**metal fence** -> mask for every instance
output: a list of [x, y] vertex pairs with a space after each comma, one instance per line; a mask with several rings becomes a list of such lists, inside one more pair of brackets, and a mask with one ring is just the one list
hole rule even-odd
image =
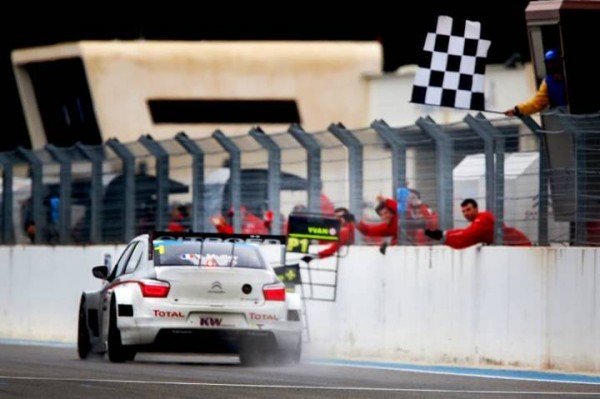
[[[491, 210], [497, 218], [496, 244], [511, 244], [506, 227], [519, 229], [535, 244], [557, 243], [591, 245], [600, 243], [600, 115], [575, 116], [560, 114], [546, 114], [543, 130], [531, 119], [488, 119], [480, 114], [467, 116], [459, 123], [440, 125], [428, 117], [420, 118], [411, 126], [392, 127], [382, 120], [374, 121], [368, 128], [351, 130], [339, 123], [317, 132], [306, 132], [300, 125], [293, 125], [285, 132], [267, 134], [257, 127], [242, 136], [231, 137], [217, 130], [209, 137], [194, 139], [181, 132], [169, 140], [157, 141], [147, 134], [131, 144], [112, 139], [100, 146], [77, 145], [70, 148], [59, 148], [49, 145], [41, 150], [20, 149], [0, 154], [2, 186], [0, 221], [2, 243], [69, 244], [125, 242], [134, 236], [151, 230], [190, 229], [197, 231], [214, 231], [215, 218], [223, 217], [238, 233], [285, 233], [287, 216], [294, 210], [305, 209], [312, 212], [332, 213], [335, 207], [347, 207], [359, 219], [377, 223], [378, 217], [374, 210], [377, 195], [395, 198], [399, 187], [413, 190], [411, 200], [399, 214], [399, 243], [406, 245], [429, 244], [422, 232], [424, 226], [415, 223], [419, 207], [431, 209], [435, 225], [442, 229], [464, 226], [466, 222], [460, 213], [460, 201], [466, 198], [475, 198], [483, 209]], [[365, 244], [379, 244], [380, 240], [359, 236], [358, 241]]]

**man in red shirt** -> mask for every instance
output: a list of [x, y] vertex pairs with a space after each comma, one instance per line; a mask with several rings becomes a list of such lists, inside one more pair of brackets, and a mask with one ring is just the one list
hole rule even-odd
[[378, 204], [375, 209], [381, 220], [380, 223], [369, 224], [361, 221], [356, 227], [363, 235], [373, 237], [392, 237], [391, 244], [397, 244], [398, 223], [397, 208], [397, 202], [390, 198], [385, 198], [380, 195], [377, 198]]
[[339, 207], [334, 210], [334, 215], [340, 222], [340, 231], [339, 240], [332, 243], [315, 255], [311, 254], [306, 255], [301, 259], [307, 263], [316, 258], [321, 259], [332, 256], [339, 251], [340, 247], [350, 245], [354, 243], [354, 217], [347, 208]]
[[172, 209], [171, 214], [171, 218], [169, 222], [167, 227], [167, 231], [176, 232], [184, 232], [188, 230], [184, 223], [187, 221], [189, 215], [185, 206], [181, 205], [177, 205]]
[[[390, 245], [396, 245], [398, 241], [398, 217], [397, 212], [398, 206], [396, 201], [390, 198], [386, 198], [379, 194], [376, 198], [378, 204], [375, 209], [382, 222], [370, 224], [362, 221], [355, 227], [365, 236], [368, 237], [391, 237]], [[385, 254], [387, 246], [387, 242], [383, 242], [380, 247], [380, 253]]]
[[420, 192], [414, 189], [409, 189], [406, 211], [405, 215], [406, 219], [406, 233], [409, 243], [416, 245], [424, 245], [431, 241], [424, 234], [424, 229], [437, 229], [438, 225], [437, 214], [431, 210], [431, 208], [421, 200]]
[[[241, 206], [242, 221], [241, 234], [269, 234], [271, 221], [272, 221], [272, 212], [268, 211], [266, 212], [265, 219], [261, 219], [257, 216], [247, 210], [245, 206]], [[211, 217], [211, 221], [219, 234], [234, 234], [234, 228], [223, 215]], [[232, 220], [234, 214], [233, 210], [229, 210], [227, 213], [228, 220]]]
[[[473, 199], [469, 198], [464, 200], [461, 204], [461, 208], [463, 215], [471, 224], [465, 228], [461, 229], [451, 229], [444, 232], [440, 230], [425, 230], [425, 234], [429, 237], [435, 240], [442, 240], [443, 243], [455, 249], [463, 249], [478, 243], [491, 244], [494, 242], [494, 229], [495, 219], [492, 213], [487, 211], [479, 212], [477, 202]], [[530, 242], [524, 234], [517, 229], [504, 226], [505, 235], [510, 235], [510, 237], [506, 237], [506, 245], [531, 246]]]

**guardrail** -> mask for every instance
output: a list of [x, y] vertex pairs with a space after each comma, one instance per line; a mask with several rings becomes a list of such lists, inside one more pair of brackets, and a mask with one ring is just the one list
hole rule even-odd
[[[300, 125], [293, 125], [285, 132], [267, 134], [257, 127], [245, 135], [232, 137], [216, 130], [210, 137], [195, 139], [182, 132], [169, 140], [157, 141], [145, 134], [137, 142], [121, 143], [115, 138], [99, 146], [76, 145], [68, 149], [49, 145], [40, 150], [19, 149], [0, 154], [0, 167], [3, 176], [0, 219], [1, 242], [5, 244], [21, 243], [52, 244], [123, 243], [139, 233], [157, 229], [192, 229], [196, 231], [213, 231], [211, 217], [222, 216], [239, 232], [280, 233], [285, 231], [287, 215], [295, 209], [329, 213], [337, 206], [347, 207], [360, 219], [377, 221], [375, 198], [378, 194], [394, 197], [399, 186], [416, 190], [422, 202], [436, 213], [439, 228], [464, 225], [458, 204], [466, 197], [475, 198], [483, 208], [493, 211], [497, 219], [496, 244], [503, 244], [502, 223], [519, 228], [536, 244], [545, 245], [554, 242], [588, 245], [600, 244], [600, 139], [599, 114], [583, 116], [547, 114], [543, 130], [531, 119], [486, 119], [482, 114], [467, 115], [461, 123], [439, 125], [429, 117], [419, 118], [412, 126], [393, 127], [381, 120], [374, 121], [367, 129], [349, 129], [338, 123], [318, 132], [305, 132]], [[418, 234], [418, 207], [408, 204], [399, 216], [399, 243], [406, 245], [429, 243]], [[378, 242], [366, 237], [358, 240], [368, 244]], [[265, 221], [266, 214], [273, 214], [272, 220]]]

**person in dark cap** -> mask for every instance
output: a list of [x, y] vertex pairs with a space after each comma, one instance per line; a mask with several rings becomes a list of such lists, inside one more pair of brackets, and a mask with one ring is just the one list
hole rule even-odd
[[506, 116], [527, 116], [541, 111], [548, 107], [553, 108], [567, 106], [566, 95], [565, 82], [562, 64], [562, 58], [557, 49], [551, 49], [546, 52], [544, 57], [545, 61], [547, 75], [543, 80], [537, 92], [532, 98], [509, 109], [504, 112]]

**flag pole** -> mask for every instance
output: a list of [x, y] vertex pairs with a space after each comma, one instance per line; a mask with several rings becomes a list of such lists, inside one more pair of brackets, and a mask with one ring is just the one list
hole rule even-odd
[[489, 113], [500, 114], [504, 115], [506, 113], [503, 111], [491, 110], [483, 109], [485, 110], [480, 110], [480, 112], [485, 112]]
[[504, 115], [504, 111], [493, 110], [485, 109], [482, 110], [478, 109], [464, 108], [447, 106], [438, 104], [431, 104], [421, 103], [410, 101], [409, 102], [410, 104], [421, 105], [423, 106], [434, 107], [448, 108], [452, 109], [468, 111], [483, 112], [498, 114], [500, 114]]

